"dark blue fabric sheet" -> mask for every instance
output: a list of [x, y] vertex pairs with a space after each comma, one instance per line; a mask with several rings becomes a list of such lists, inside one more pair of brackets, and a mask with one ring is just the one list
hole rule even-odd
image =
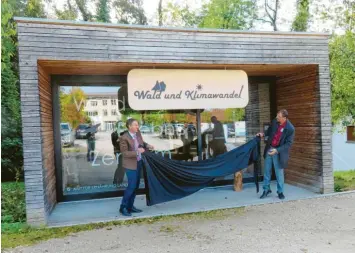
[[258, 144], [261, 139], [257, 137], [247, 143], [217, 157], [201, 161], [197, 161], [191, 162], [172, 160], [164, 158], [160, 155], [149, 152], [144, 152], [142, 157], [144, 166], [147, 202], [148, 206], [157, 204], [182, 198], [196, 192], [210, 184], [215, 178], [230, 175], [245, 168], [250, 164], [257, 161], [259, 158]]

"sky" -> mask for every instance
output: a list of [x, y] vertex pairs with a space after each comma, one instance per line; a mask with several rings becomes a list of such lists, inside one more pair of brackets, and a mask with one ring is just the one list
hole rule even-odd
[[[119, 86], [115, 87], [111, 87], [93, 86], [80, 86], [80, 87], [86, 94], [95, 93], [117, 93], [120, 87]], [[65, 92], [69, 93], [71, 90], [73, 86], [63, 86]]]
[[[290, 31], [291, 24], [296, 14], [296, 0], [281, 0], [281, 6], [279, 10], [279, 18], [278, 27], [280, 31]], [[157, 9], [159, 0], [143, 0], [143, 5], [148, 21], [149, 25], [157, 25]], [[310, 25], [309, 31], [317, 32], [321, 32], [330, 27], [330, 22], [318, 21], [315, 22]], [[206, 2], [209, 0], [171, 0], [178, 3], [184, 3], [188, 2], [192, 9], [200, 8], [204, 2]], [[56, 0], [46, 6], [47, 11], [54, 19], [54, 13], [50, 7], [55, 4], [58, 9], [62, 9], [64, 4], [66, 3], [66, 0]], [[257, 21], [253, 30], [260, 31], [272, 31], [271, 25], [263, 23], [261, 21]], [[89, 8], [93, 13], [96, 7], [93, 2]], [[114, 11], [112, 9], [111, 18], [114, 23], [115, 22]], [[322, 3], [328, 5], [330, 0], [322, 0]], [[258, 1], [260, 5], [264, 1]], [[166, 0], [162, 2], [169, 2]], [[313, 9], [310, 10], [313, 11]]]

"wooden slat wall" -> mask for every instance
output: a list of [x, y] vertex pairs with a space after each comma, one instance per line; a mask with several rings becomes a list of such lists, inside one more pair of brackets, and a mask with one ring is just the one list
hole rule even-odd
[[53, 126], [52, 113], [52, 94], [50, 77], [43, 69], [40, 64], [38, 66], [38, 76], [39, 92], [40, 104], [41, 124], [42, 146], [42, 160], [44, 176], [45, 196], [45, 204], [46, 212], [50, 213], [56, 203], [56, 181], [55, 170], [54, 143]]
[[289, 119], [295, 127], [296, 131], [294, 143], [291, 149], [290, 156], [289, 166], [285, 171], [286, 182], [299, 186], [305, 187], [315, 191], [321, 190], [322, 176], [322, 153], [321, 144], [320, 113], [318, 78], [317, 68], [306, 68], [301, 72], [279, 77], [277, 78], [276, 87], [276, 91], [277, 109], [287, 109], [289, 113]]
[[21, 60], [27, 60], [33, 57], [45, 59], [113, 61], [135, 62], [188, 63], [232, 64], [263, 63], [309, 64], [326, 62], [328, 57], [328, 46], [326, 37], [318, 36], [270, 35], [250, 34], [214, 33], [182, 32], [151, 30], [153, 31], [129, 29], [47, 24], [29, 23], [19, 23], [18, 27], [20, 43]]
[[[269, 81], [261, 81], [260, 78], [255, 79], [251, 78], [249, 81], [249, 103], [245, 109], [246, 117], [246, 133], [249, 139], [253, 138], [256, 134], [263, 131], [263, 124], [270, 122], [271, 109], [270, 92], [270, 85], [274, 85]], [[265, 147], [265, 143], [261, 142], [260, 146], [261, 150], [261, 170], [260, 172], [263, 176], [264, 167], [264, 163], [263, 152]], [[254, 169], [253, 165], [248, 167], [248, 172], [253, 173]]]

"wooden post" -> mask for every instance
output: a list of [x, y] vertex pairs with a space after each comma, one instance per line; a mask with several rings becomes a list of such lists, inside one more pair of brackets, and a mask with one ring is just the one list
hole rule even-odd
[[201, 129], [201, 110], [199, 109], [197, 109], [196, 115], [197, 129], [197, 133], [198, 141], [197, 145], [198, 157], [198, 161], [202, 161], [202, 146]]
[[243, 180], [242, 171], [241, 171], [234, 173], [234, 191], [242, 191], [243, 187]]

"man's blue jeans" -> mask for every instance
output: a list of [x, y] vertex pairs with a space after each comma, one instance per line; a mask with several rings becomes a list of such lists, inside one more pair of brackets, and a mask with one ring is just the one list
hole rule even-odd
[[279, 193], [283, 193], [284, 187], [284, 168], [281, 168], [279, 161], [279, 155], [277, 154], [270, 156], [268, 153], [264, 161], [264, 177], [263, 188], [265, 191], [270, 190], [270, 184], [272, 172], [272, 167], [274, 166], [275, 173], [277, 181], [277, 192]]
[[136, 195], [136, 191], [139, 187], [141, 175], [142, 165], [142, 160], [137, 163], [137, 170], [135, 170], [125, 169], [128, 181], [128, 185], [124, 193], [121, 204], [121, 209], [123, 208], [127, 208], [128, 210], [132, 209]]

